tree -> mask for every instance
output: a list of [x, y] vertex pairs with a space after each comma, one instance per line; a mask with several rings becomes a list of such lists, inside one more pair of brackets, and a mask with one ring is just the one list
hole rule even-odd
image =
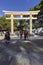
[[29, 9], [29, 11], [33, 11], [40, 10], [40, 2], [32, 8]]
[[37, 4], [34, 8], [34, 10], [40, 10], [40, 4]]
[[43, 26], [43, 0], [41, 0], [40, 3], [40, 12], [38, 14], [37, 18], [40, 24], [40, 26]]
[[28, 28], [28, 24], [25, 19], [24, 25], [24, 29], [27, 29]]
[[7, 30], [5, 29], [10, 28], [11, 24], [10, 25], [10, 20], [6, 20], [6, 18], [7, 17], [4, 16], [0, 17], [0, 26], [3, 28], [1, 29]]
[[14, 30], [18, 30], [17, 29], [18, 20], [14, 20]]
[[40, 1], [37, 5], [32, 8], [28, 9], [31, 11], [35, 10], [33, 11], [39, 10], [40, 10], [40, 11], [37, 16], [38, 22], [39, 22], [39, 26], [43, 26], [43, 0], [40, 0]]
[[30, 8], [29, 11], [34, 11], [34, 8]]

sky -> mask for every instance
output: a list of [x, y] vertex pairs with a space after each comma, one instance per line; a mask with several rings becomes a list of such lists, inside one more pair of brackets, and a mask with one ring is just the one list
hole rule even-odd
[[28, 11], [29, 9], [29, 8], [33, 7], [41, 1], [39, 0], [0, 0], [0, 16], [4, 15], [3, 14], [2, 10], [3, 12], [3, 10], [12, 11]]

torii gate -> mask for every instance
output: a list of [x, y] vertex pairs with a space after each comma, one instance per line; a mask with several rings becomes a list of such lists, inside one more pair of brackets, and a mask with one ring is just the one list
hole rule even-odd
[[[11, 21], [11, 34], [13, 34], [14, 33], [13, 28], [13, 20], [16, 19], [21, 19], [19, 20], [23, 19], [22, 20], [26, 19], [30, 19], [30, 34], [32, 34], [32, 19], [37, 19], [37, 17], [33, 17], [33, 15], [37, 15], [39, 11], [40, 10], [36, 11], [7, 11], [3, 10], [3, 11], [5, 14], [6, 15], [11, 15], [11, 17], [5, 19], [10, 19]], [[19, 15], [20, 17], [21, 18], [17, 18], [12, 15]], [[29, 15], [29, 17], [23, 17], [23, 15]]]

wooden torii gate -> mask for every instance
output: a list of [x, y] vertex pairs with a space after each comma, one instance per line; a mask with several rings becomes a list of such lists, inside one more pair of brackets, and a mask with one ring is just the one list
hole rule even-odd
[[[13, 28], [13, 21], [14, 19], [18, 19], [22, 20], [26, 19], [30, 20], [30, 34], [32, 34], [32, 20], [35, 19], [36, 21], [37, 17], [33, 17], [33, 15], [37, 15], [39, 11], [40, 10], [36, 11], [7, 11], [3, 10], [4, 14], [7, 15], [11, 15], [11, 17], [5, 19], [10, 19], [11, 21], [11, 34], [13, 34], [14, 33]], [[13, 16], [16, 15], [14, 16], [19, 15], [20, 17], [21, 18], [17, 18]], [[23, 17], [23, 15], [29, 15], [29, 17]]]

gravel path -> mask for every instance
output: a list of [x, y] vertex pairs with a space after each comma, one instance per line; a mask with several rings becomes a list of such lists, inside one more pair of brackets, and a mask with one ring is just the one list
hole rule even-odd
[[10, 43], [11, 44], [7, 45], [3, 42], [1, 40], [0, 45], [0, 65], [43, 65], [43, 51], [40, 51], [40, 49], [37, 49], [39, 48], [32, 43], [35, 43], [35, 41], [30, 41], [26, 40], [28, 41], [20, 40], [22, 41], [18, 40], [17, 39], [16, 43], [12, 43], [14, 44]]

